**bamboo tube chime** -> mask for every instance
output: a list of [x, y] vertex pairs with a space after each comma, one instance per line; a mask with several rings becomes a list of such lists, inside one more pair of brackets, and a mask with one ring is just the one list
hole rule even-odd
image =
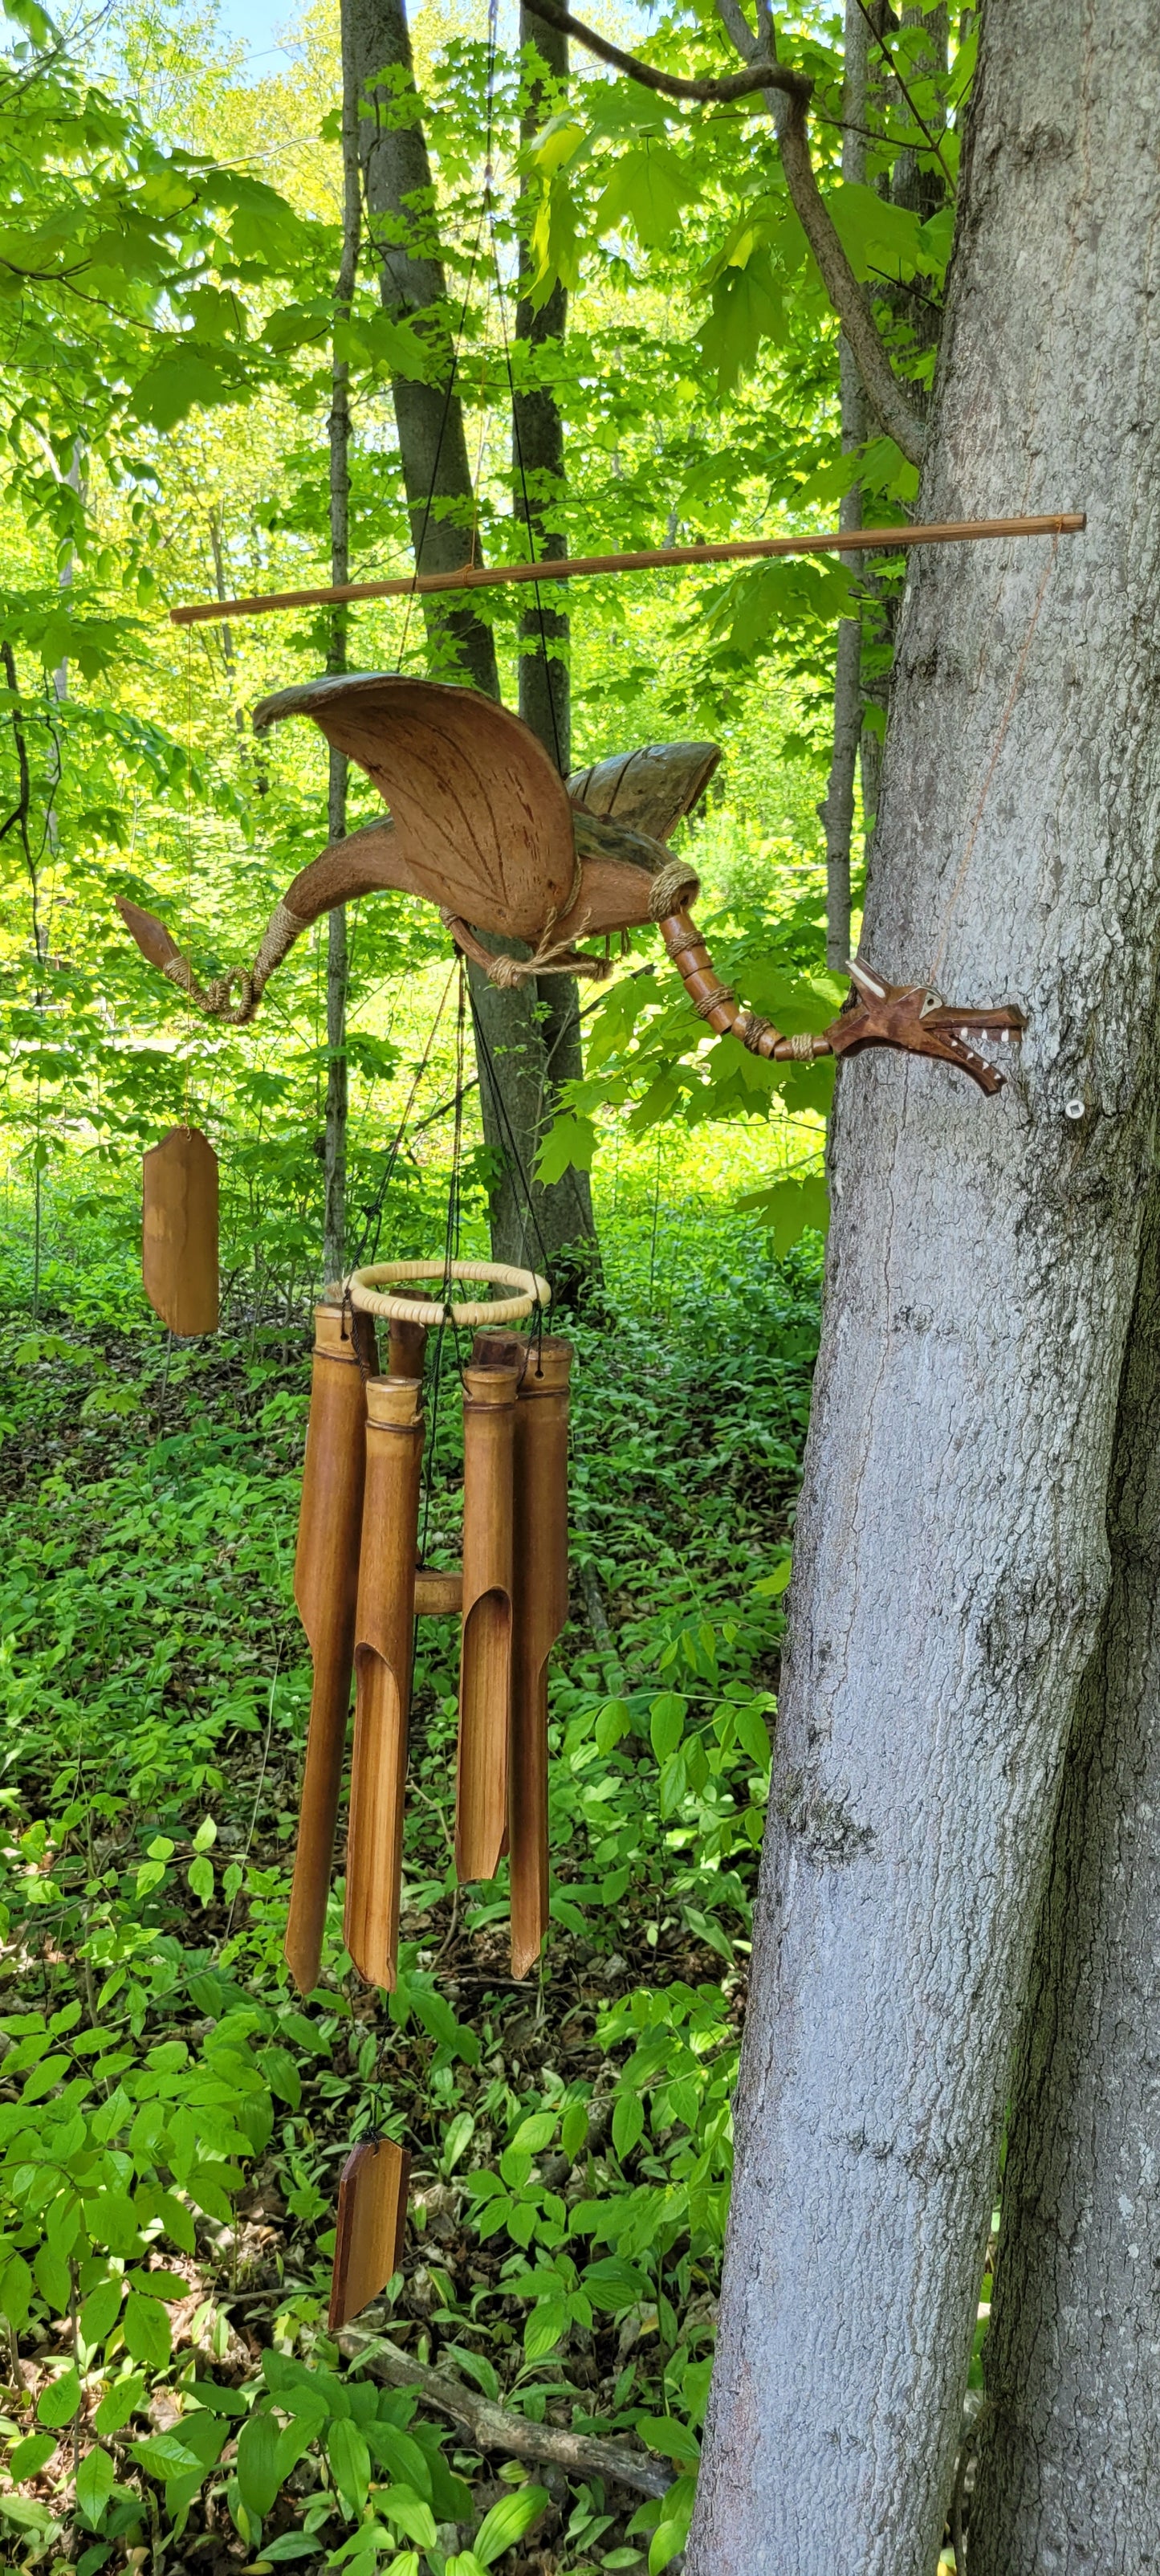
[[470, 1365], [464, 1374], [463, 1585], [456, 1810], [455, 1865], [460, 1882], [494, 1878], [506, 1845], [510, 1723], [512, 1692], [513, 1486], [518, 1367]]
[[366, 1415], [362, 1369], [377, 1369], [374, 1326], [368, 1314], [345, 1318], [342, 1305], [326, 1302], [315, 1309], [316, 1334], [294, 1581], [295, 1598], [311, 1650], [314, 1673], [297, 1845], [284, 1949], [296, 1985], [306, 1995], [318, 1982], [339, 1805], [351, 1684], [366, 1457]]
[[395, 1986], [401, 1881], [403, 1818], [415, 1611], [415, 1581], [424, 1426], [418, 1378], [371, 1379], [366, 1386], [366, 1475], [355, 1638], [356, 1712], [351, 1766], [344, 1935], [354, 1966], [366, 1982], [389, 1990]]

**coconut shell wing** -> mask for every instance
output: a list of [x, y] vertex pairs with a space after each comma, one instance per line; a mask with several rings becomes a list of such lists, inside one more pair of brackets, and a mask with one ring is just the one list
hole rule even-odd
[[254, 712], [258, 732], [294, 713], [311, 715], [330, 744], [358, 762], [379, 788], [394, 817], [399, 862], [415, 892], [488, 933], [536, 940], [551, 909], [563, 915], [571, 905], [576, 873], [571, 811], [563, 782], [531, 730], [498, 703], [466, 688], [381, 674], [312, 681], [264, 700]]

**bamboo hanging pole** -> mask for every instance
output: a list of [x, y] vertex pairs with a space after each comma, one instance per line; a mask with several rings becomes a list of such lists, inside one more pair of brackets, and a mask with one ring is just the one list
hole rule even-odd
[[532, 582], [563, 581], [614, 574], [832, 552], [875, 552], [973, 540], [1062, 535], [1081, 532], [1086, 526], [1085, 512], [1063, 512], [1047, 515], [855, 529], [624, 552], [486, 567], [468, 564], [454, 571], [395, 577], [378, 581], [306, 588], [279, 593], [193, 603], [170, 610], [170, 620], [178, 626], [296, 608], [369, 599], [418, 596]]
[[284, 1954], [300, 1992], [309, 1993], [318, 1981], [341, 1781], [352, 1668], [365, 1465], [365, 1407], [355, 1331], [371, 1368], [376, 1366], [373, 1324], [364, 1315], [349, 1321], [344, 1339], [342, 1307], [323, 1303], [315, 1309], [316, 1336], [295, 1572], [295, 1597], [311, 1649], [314, 1674], [299, 1829]]
[[460, 1882], [494, 1878], [507, 1833], [508, 1738], [511, 1696], [513, 1536], [513, 1462], [518, 1370], [513, 1367], [468, 1367], [464, 1374], [464, 1516], [461, 1662], [455, 1863]]
[[367, 1382], [366, 1472], [355, 1640], [356, 1712], [351, 1774], [344, 1938], [357, 1971], [368, 1983], [392, 1990], [396, 1984], [404, 1802], [415, 1610], [415, 1572], [424, 1427], [419, 1380], [386, 1378]]

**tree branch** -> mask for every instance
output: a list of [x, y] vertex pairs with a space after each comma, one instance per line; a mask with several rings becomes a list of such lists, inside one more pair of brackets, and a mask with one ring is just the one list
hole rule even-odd
[[[869, 301], [855, 276], [820, 190], [809, 147], [805, 100], [799, 87], [790, 93], [767, 83], [766, 104], [777, 133], [788, 192], [856, 364], [869, 405], [879, 425], [913, 466], [921, 465], [925, 436], [925, 425], [903, 389], [873, 317]], [[735, 48], [752, 63], [760, 48], [760, 40], [753, 36], [737, 0], [717, 0], [718, 15]], [[773, 25], [768, 26], [769, 51], [774, 51]]]
[[523, 2459], [555, 2464], [574, 2474], [610, 2479], [652, 2498], [662, 2497], [673, 2483], [673, 2471], [662, 2461], [624, 2448], [619, 2443], [531, 2421], [481, 2396], [446, 2373], [414, 2362], [386, 2338], [348, 2328], [337, 2337], [344, 2356], [364, 2367], [373, 2378], [393, 2387], [412, 2387], [464, 2429], [483, 2452], [502, 2451]]
[[813, 82], [776, 62], [772, 21], [763, 13], [764, 39], [753, 36], [737, 0], [718, 0], [718, 14], [730, 39], [749, 67], [744, 73], [717, 79], [684, 79], [662, 72], [607, 41], [554, 0], [525, 0], [530, 11], [546, 23], [574, 36], [595, 56], [643, 86], [677, 100], [719, 103], [760, 92], [777, 131], [788, 191], [863, 382], [867, 400], [880, 428], [894, 440], [910, 464], [921, 464], [925, 428], [896, 375], [866, 297], [853, 272], [818, 185], [810, 151], [806, 118]]
[[744, 72], [719, 78], [684, 78], [664, 72], [626, 52], [578, 20], [556, 0], [524, 0], [529, 12], [562, 32], [575, 36], [592, 54], [644, 86], [677, 100], [707, 103], [722, 103], [771, 88], [807, 100], [813, 87], [809, 79], [772, 61], [755, 62]]

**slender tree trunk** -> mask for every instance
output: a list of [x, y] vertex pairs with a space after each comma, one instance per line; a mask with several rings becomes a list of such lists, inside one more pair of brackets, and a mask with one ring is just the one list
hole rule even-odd
[[[1107, 1500], [1121, 1365], [1136, 1294], [1144, 1188], [1154, 1157], [1160, 750], [1152, 624], [1160, 555], [1156, 382], [1160, 305], [1152, 284], [1160, 67], [1149, 0], [1093, 16], [1074, 0], [990, 0], [964, 170], [959, 239], [920, 508], [932, 517], [1088, 504], [1089, 527], [1042, 582], [1044, 547], [972, 547], [915, 563], [903, 612], [885, 789], [867, 909], [866, 952], [892, 980], [932, 971], [966, 1001], [1014, 996], [1030, 1017], [1009, 1090], [993, 1103], [930, 1063], [867, 1054], [839, 1074], [826, 1312], [797, 1541], [791, 1622], [736, 2120], [736, 2167], [714, 2386], [687, 2576], [932, 2575], [955, 2451], [1010, 2057], [1046, 1870], [1065, 1745], [1108, 1595]], [[1040, 596], [1043, 604], [1005, 737], [1002, 720]], [[965, 878], [961, 863], [995, 752], [997, 764]]]
[[[360, 98], [370, 92], [375, 114], [364, 108], [359, 131], [368, 227], [380, 265], [381, 294], [387, 311], [420, 323], [442, 349], [444, 372], [435, 386], [394, 379], [392, 391], [417, 564], [424, 570], [452, 569], [465, 561], [472, 515], [472, 485], [462, 411], [452, 376], [452, 351], [446, 327], [447, 283], [437, 249], [430, 164], [420, 122], [392, 123], [398, 105], [374, 81], [388, 65], [413, 70], [403, 0], [343, 0], [343, 20]], [[593, 1229], [586, 1179], [573, 1173], [547, 1190], [531, 1179], [556, 1076], [548, 1061], [538, 992], [498, 990], [474, 964], [468, 974], [479, 1057], [484, 1135], [504, 1165], [490, 1208], [491, 1248], [496, 1259], [550, 1263], [566, 1290], [570, 1265], [563, 1254], [579, 1242], [581, 1269], [594, 1257]], [[437, 675], [465, 680], [487, 695], [500, 696], [492, 630], [469, 609], [449, 612], [437, 601], [423, 602], [429, 653]]]
[[1121, 1393], [1107, 1523], [1113, 1573], [1096, 1650], [1085, 1678], [1068, 1758], [1014, 2086], [995, 2297], [984, 2359], [987, 2390], [969, 2535], [969, 2576], [1042, 2576], [1042, 2571], [1131, 2576], [1160, 2564], [1160, 2250], [1156, 2222], [1160, 2100], [1160, 1548], [1160, 1188], [1153, 1180], [1145, 1229], [1145, 1250]]
[[[855, 774], [862, 731], [862, 629], [860, 615], [839, 621], [835, 670], [833, 752], [826, 800], [817, 808], [826, 830], [827, 900], [827, 965], [841, 971], [850, 954], [851, 874]], [[867, 24], [858, 0], [846, 0], [844, 53], [842, 175], [845, 183], [866, 183]], [[866, 400], [853, 354], [843, 333], [839, 346], [842, 450], [846, 453], [861, 446], [867, 434]], [[842, 497], [839, 526], [853, 529], [862, 525], [862, 496], [859, 482]]]
[[[335, 298], [336, 339], [333, 350], [329, 443], [329, 509], [331, 582], [337, 586], [349, 580], [350, 437], [349, 363], [340, 352], [336, 333], [351, 314], [358, 269], [361, 238], [361, 172], [359, 154], [359, 90], [356, 61], [344, 27], [342, 53], [343, 238]], [[328, 1281], [342, 1276], [346, 1266], [346, 1191], [349, 1091], [346, 1045], [349, 944], [346, 910], [341, 906], [327, 915], [326, 1017], [327, 1021], [327, 1078], [324, 1139], [324, 1275]], [[331, 842], [346, 834], [349, 766], [346, 756], [332, 747], [329, 754], [328, 821]], [[334, 603], [329, 616], [327, 670], [336, 674], [347, 669], [347, 610]]]

